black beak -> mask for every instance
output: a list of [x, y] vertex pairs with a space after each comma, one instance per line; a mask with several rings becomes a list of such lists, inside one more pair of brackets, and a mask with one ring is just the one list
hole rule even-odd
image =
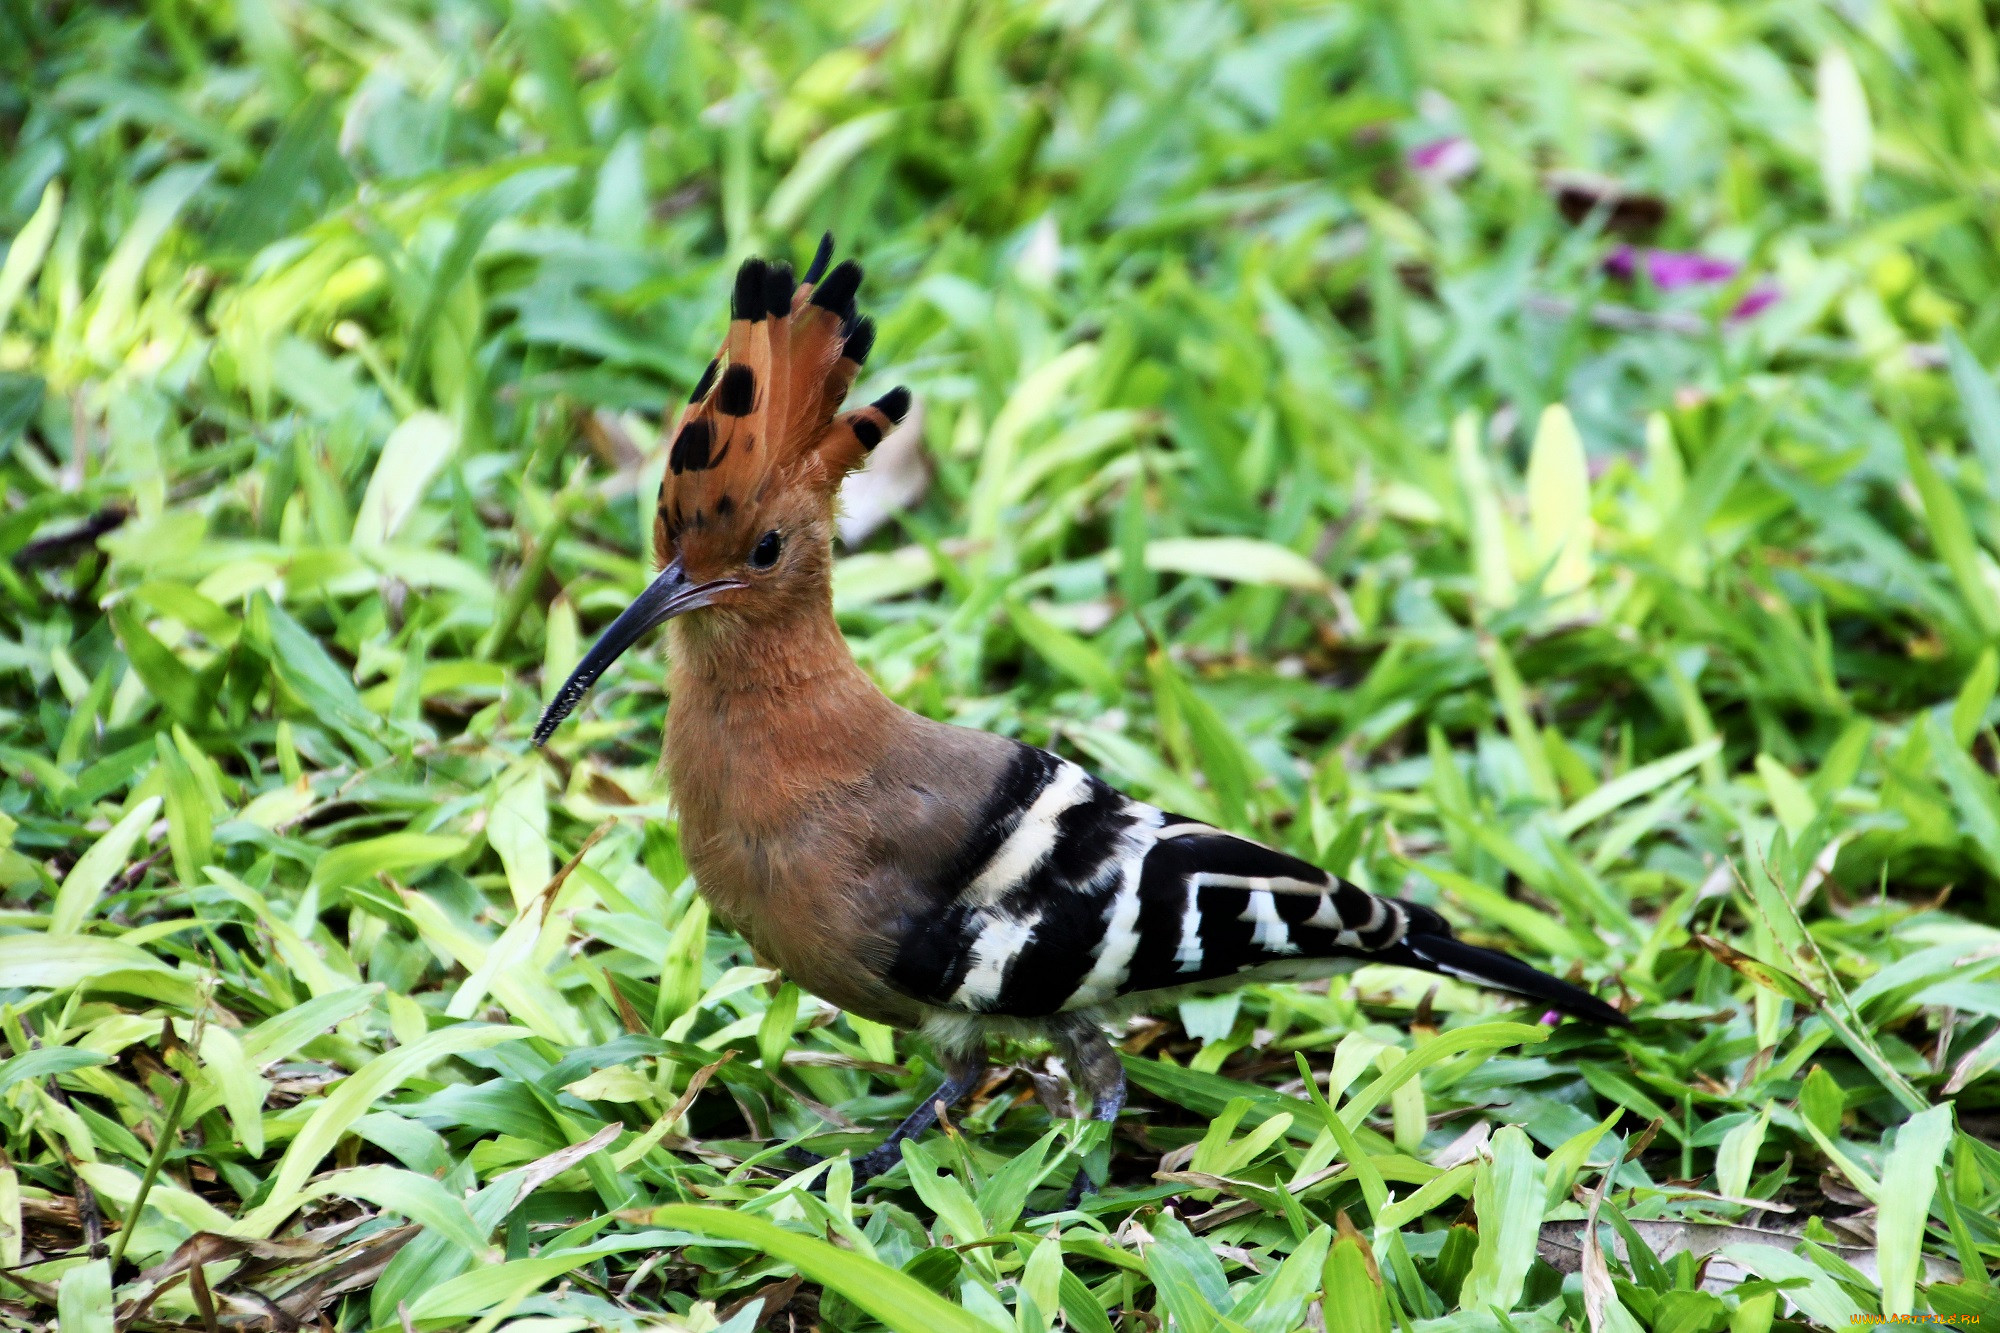
[[707, 605], [717, 593], [740, 585], [728, 579], [696, 584], [688, 581], [680, 558], [676, 557], [601, 635], [542, 714], [532, 735], [534, 745], [542, 745], [570, 713], [595, 682], [618, 658], [650, 630], [679, 614]]

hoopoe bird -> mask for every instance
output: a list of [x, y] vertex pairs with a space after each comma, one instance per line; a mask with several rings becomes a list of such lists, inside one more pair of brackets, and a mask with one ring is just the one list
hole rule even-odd
[[1367, 962], [1399, 964], [1494, 987], [1600, 1025], [1624, 1025], [1619, 1010], [1508, 955], [1461, 941], [1433, 909], [1369, 893], [1283, 851], [1125, 796], [1071, 761], [1015, 740], [931, 720], [892, 703], [854, 660], [835, 621], [830, 590], [836, 489], [907, 412], [911, 394], [899, 387], [855, 411], [841, 407], [874, 342], [874, 325], [855, 310], [862, 269], [850, 260], [831, 268], [829, 236], [796, 286], [790, 264], [748, 259], [736, 274], [728, 334], [676, 423], [654, 523], [660, 573], [600, 637], [546, 709], [533, 734], [540, 746], [621, 654], [669, 620], [670, 695], [664, 755], [686, 860], [715, 914], [800, 987], [853, 1014], [929, 1036], [946, 1081], [854, 1168], [863, 1179], [899, 1162], [901, 1140], [920, 1133], [982, 1081], [989, 1035], [1041, 1035], [1051, 1040], [1096, 1119], [1114, 1121], [1126, 1098], [1123, 1068], [1102, 1027], [1119, 1010], [1190, 989], [1331, 975]]

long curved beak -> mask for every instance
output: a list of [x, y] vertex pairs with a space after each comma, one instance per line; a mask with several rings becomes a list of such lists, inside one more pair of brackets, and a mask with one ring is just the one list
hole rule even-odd
[[741, 585], [731, 580], [690, 583], [678, 555], [601, 635], [543, 712], [531, 737], [535, 746], [542, 746], [604, 672], [610, 668], [618, 658], [649, 631], [673, 617], [708, 604], [718, 592]]

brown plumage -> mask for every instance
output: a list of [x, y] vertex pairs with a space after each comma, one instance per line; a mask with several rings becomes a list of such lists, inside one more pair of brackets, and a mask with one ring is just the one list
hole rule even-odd
[[1370, 895], [1284, 853], [1122, 796], [1072, 763], [1001, 737], [934, 722], [894, 705], [856, 664], [831, 614], [832, 540], [836, 488], [909, 408], [902, 388], [857, 411], [839, 410], [874, 340], [853, 306], [862, 271], [849, 261], [827, 271], [829, 240], [797, 285], [788, 266], [749, 260], [738, 273], [726, 342], [674, 427], [655, 531], [662, 572], [592, 648], [536, 728], [540, 744], [616, 657], [655, 625], [671, 619], [671, 697], [665, 747], [684, 853], [706, 899], [762, 957], [821, 998], [875, 1021], [927, 1030], [950, 1077], [857, 1168], [865, 1174], [893, 1167], [898, 1144], [975, 1083], [991, 1031], [1042, 1033], [1056, 1042], [1099, 1118], [1115, 1118], [1124, 1096], [1123, 1073], [1098, 1024], [1124, 997], [1263, 978], [1323, 975], [1375, 959], [1464, 977], [1609, 1025], [1624, 1017], [1587, 993], [1498, 953], [1460, 942], [1429, 908]]

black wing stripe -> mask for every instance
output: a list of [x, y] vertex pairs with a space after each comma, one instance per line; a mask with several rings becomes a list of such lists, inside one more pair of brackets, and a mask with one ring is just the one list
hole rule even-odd
[[1503, 954], [1459, 941], [1439, 914], [1419, 904], [1380, 898], [1301, 860], [1207, 825], [1130, 801], [1068, 762], [1022, 745], [991, 793], [964, 845], [929, 887], [929, 906], [894, 928], [898, 943], [888, 978], [906, 993], [941, 1008], [1026, 1018], [1094, 1007], [1120, 995], [1225, 979], [1269, 964], [1315, 960], [1373, 961], [1415, 967], [1514, 992], [1601, 1024], [1623, 1023], [1622, 1015], [1580, 989]]

